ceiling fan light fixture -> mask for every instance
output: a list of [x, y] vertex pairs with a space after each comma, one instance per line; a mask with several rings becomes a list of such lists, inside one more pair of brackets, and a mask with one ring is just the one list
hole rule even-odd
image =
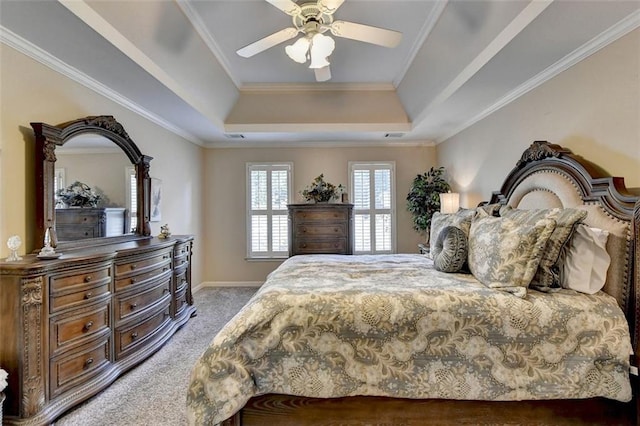
[[310, 51], [311, 61], [309, 68], [314, 69], [324, 68], [330, 64], [328, 58], [335, 48], [335, 41], [330, 37], [319, 33], [317, 33], [312, 36]]
[[294, 61], [300, 63], [305, 63], [307, 60], [307, 53], [309, 49], [311, 42], [307, 37], [303, 37], [299, 39], [293, 44], [286, 46], [285, 49], [286, 54]]

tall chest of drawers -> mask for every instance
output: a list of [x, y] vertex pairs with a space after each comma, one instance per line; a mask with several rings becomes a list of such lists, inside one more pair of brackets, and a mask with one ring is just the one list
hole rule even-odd
[[288, 204], [289, 230], [289, 255], [306, 254], [353, 254], [353, 205], [344, 203], [319, 203], [315, 204]]
[[43, 261], [30, 254], [18, 262], [0, 262], [0, 334], [3, 340], [0, 345], [0, 364], [9, 374], [9, 383], [3, 408], [3, 424], [50, 424], [63, 412], [105, 388], [126, 370], [141, 362], [160, 348], [195, 312], [191, 295], [191, 254], [193, 239], [190, 235], [166, 239], [148, 238], [64, 253], [59, 259]]

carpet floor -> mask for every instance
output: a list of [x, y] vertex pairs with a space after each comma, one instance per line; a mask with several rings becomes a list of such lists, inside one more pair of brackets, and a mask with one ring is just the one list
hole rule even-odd
[[204, 288], [194, 294], [194, 301], [198, 314], [186, 324], [157, 352], [145, 361], [116, 380], [110, 387], [84, 403], [70, 411], [56, 421], [55, 426], [136, 426], [140, 425], [169, 426], [177, 426], [186, 425], [185, 405], [188, 382], [191, 369], [198, 357], [202, 354], [218, 331], [232, 318], [257, 290], [256, 288]]

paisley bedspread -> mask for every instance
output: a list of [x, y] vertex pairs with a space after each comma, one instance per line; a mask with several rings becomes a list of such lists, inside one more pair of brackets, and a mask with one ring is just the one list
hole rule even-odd
[[193, 368], [187, 396], [187, 411], [190, 424], [216, 424], [233, 415], [254, 395], [277, 393], [311, 397], [337, 397], [359, 395], [480, 400], [570, 399], [600, 396], [623, 401], [632, 399], [628, 374], [631, 347], [628, 325], [614, 298], [602, 293], [588, 295], [566, 290], [550, 293], [529, 291], [525, 299], [484, 286], [468, 274], [449, 274], [436, 271], [431, 261], [420, 255], [399, 255], [351, 256], [329, 255], [293, 256], [272, 272], [265, 283], [248, 303], [220, 332]]

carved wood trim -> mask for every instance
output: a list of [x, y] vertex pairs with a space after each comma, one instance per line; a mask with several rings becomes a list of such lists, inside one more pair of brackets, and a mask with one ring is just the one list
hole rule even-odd
[[26, 389], [23, 394], [22, 405], [23, 416], [32, 416], [41, 410], [45, 404], [45, 386], [43, 362], [42, 329], [43, 281], [42, 277], [22, 279], [23, 338], [24, 355], [23, 374]]

